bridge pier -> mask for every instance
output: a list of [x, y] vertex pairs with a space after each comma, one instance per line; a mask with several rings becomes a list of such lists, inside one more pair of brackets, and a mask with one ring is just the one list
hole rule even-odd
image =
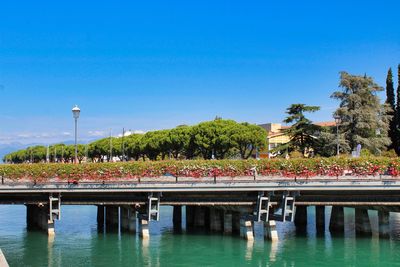
[[51, 217], [49, 211], [49, 206], [47, 205], [40, 205], [42, 206], [34, 205], [26, 205], [27, 209], [27, 228], [30, 229], [34, 228], [38, 228], [47, 232], [47, 234], [51, 236], [55, 234], [54, 224], [54, 220]]
[[186, 205], [185, 210], [186, 208], [186, 228], [189, 229], [193, 227], [194, 225], [195, 210], [195, 206], [190, 206]]
[[223, 211], [223, 228], [224, 234], [231, 234], [233, 230], [233, 216], [231, 211]]
[[121, 231], [122, 230], [128, 231], [132, 233], [136, 232], [136, 212], [132, 206], [121, 206], [120, 209]]
[[240, 220], [240, 229], [241, 237], [249, 241], [253, 241], [254, 239], [254, 223], [250, 216], [246, 215], [248, 216], [244, 215], [246, 216], [242, 216]]
[[119, 208], [120, 207], [116, 206], [109, 205], [105, 207], [106, 213], [106, 227], [109, 231], [110, 230], [118, 229], [119, 219]]
[[105, 206], [103, 205], [98, 205], [97, 208], [97, 223], [99, 231], [104, 229], [105, 221]]
[[279, 240], [277, 231], [276, 226], [276, 221], [272, 220], [268, 220], [270, 221], [264, 222], [264, 234], [265, 238], [270, 240], [273, 241], [277, 241]]
[[173, 206], [173, 228], [176, 230], [180, 230], [182, 227], [182, 206]]
[[344, 210], [343, 206], [332, 206], [332, 208], [330, 222], [329, 228], [331, 232], [342, 233], [344, 233]]
[[206, 214], [206, 207], [201, 206], [197, 206], [195, 207], [194, 218], [194, 227], [204, 228], [206, 224], [205, 220]]
[[140, 236], [144, 239], [149, 239], [150, 235], [149, 234], [149, 222], [148, 217], [144, 214], [138, 214], [138, 228]]
[[387, 211], [383, 211], [379, 210], [378, 212], [379, 230], [379, 236], [383, 238], [385, 238], [389, 237], [390, 233], [390, 229], [389, 220], [390, 213]]
[[315, 206], [316, 225], [317, 232], [324, 232], [325, 230], [325, 206]]
[[307, 206], [297, 206], [296, 204], [296, 210], [294, 222], [296, 228], [301, 229], [305, 229], [307, 226]]
[[361, 235], [372, 235], [371, 225], [370, 222], [368, 214], [368, 210], [366, 209], [355, 208], [355, 224], [356, 234]]
[[217, 232], [221, 232], [223, 226], [221, 210], [220, 210], [216, 208], [212, 207], [210, 208], [209, 223], [209, 227], [210, 231]]
[[233, 212], [232, 215], [232, 232], [238, 234], [240, 233], [240, 216], [241, 218], [240, 212]]

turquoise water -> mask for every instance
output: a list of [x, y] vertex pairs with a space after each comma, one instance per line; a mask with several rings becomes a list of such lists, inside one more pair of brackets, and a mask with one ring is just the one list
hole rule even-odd
[[[274, 243], [263, 240], [261, 225], [256, 225], [256, 241], [250, 243], [236, 236], [228, 236], [220, 234], [210, 234], [201, 231], [174, 233], [172, 226], [172, 208], [162, 207], [161, 221], [152, 223], [150, 240], [146, 242], [135, 235], [120, 232], [106, 233], [97, 231], [96, 216], [97, 209], [93, 206], [62, 206], [62, 221], [56, 221], [56, 235], [53, 241], [41, 232], [26, 231], [26, 208], [22, 206], [0, 206], [0, 246], [11, 266], [400, 266], [400, 216], [391, 213], [391, 239], [379, 239], [376, 233], [371, 237], [365, 238], [355, 237], [353, 226], [354, 222], [354, 212], [350, 209], [346, 209], [346, 225], [345, 234], [340, 237], [331, 236], [329, 231], [316, 235], [313, 210], [309, 207], [309, 223], [306, 232], [298, 233], [292, 223], [278, 224], [280, 242]], [[373, 229], [377, 227], [376, 212], [370, 212]]]

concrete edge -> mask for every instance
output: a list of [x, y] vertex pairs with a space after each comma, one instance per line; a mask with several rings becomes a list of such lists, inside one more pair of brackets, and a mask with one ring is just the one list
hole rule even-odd
[[9, 265], [1, 249], [0, 250], [0, 267], [9, 267]]

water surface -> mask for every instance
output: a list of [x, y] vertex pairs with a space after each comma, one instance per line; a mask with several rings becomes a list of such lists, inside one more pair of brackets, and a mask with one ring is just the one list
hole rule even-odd
[[[144, 241], [136, 235], [117, 231], [105, 233], [97, 231], [96, 215], [97, 209], [93, 206], [62, 206], [62, 221], [56, 221], [56, 237], [50, 240], [44, 232], [26, 231], [26, 207], [21, 205], [9, 206], [0, 206], [0, 246], [11, 266], [309, 266], [400, 266], [400, 216], [391, 212], [391, 237], [387, 239], [380, 239], [375, 231], [372, 237], [356, 238], [354, 231], [354, 210], [346, 209], [346, 222], [345, 235], [335, 236], [327, 232], [316, 234], [313, 208], [309, 208], [309, 223], [306, 231], [298, 232], [292, 223], [278, 224], [280, 241], [276, 243], [263, 240], [261, 225], [256, 225], [256, 241], [250, 243], [236, 236], [229, 236], [221, 234], [210, 234], [204, 231], [188, 232], [184, 229], [181, 233], [174, 233], [172, 225], [172, 208], [162, 206], [161, 221], [152, 223], [150, 240]], [[377, 227], [377, 212], [369, 212], [374, 231]]]

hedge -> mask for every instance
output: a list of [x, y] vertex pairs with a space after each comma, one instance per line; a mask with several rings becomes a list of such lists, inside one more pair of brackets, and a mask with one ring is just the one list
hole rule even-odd
[[363, 176], [388, 175], [397, 177], [400, 173], [400, 158], [391, 158], [377, 157], [375, 158], [360, 158], [356, 159], [346, 158], [329, 158], [295, 159], [287, 160], [283, 159], [243, 160], [219, 160], [147, 161], [136, 161], [130, 162], [108, 163], [64, 164], [60, 163], [36, 164], [6, 164], [0, 165], [0, 176], [14, 181], [23, 180], [46, 181], [50, 179], [60, 181], [77, 181], [81, 180], [100, 181], [137, 178], [142, 177], [158, 177], [168, 175], [178, 177], [226, 177], [253, 176], [256, 169], [258, 176], [283, 177], [301, 177], [310, 178], [318, 176], [327, 176], [338, 177], [344, 175]]

